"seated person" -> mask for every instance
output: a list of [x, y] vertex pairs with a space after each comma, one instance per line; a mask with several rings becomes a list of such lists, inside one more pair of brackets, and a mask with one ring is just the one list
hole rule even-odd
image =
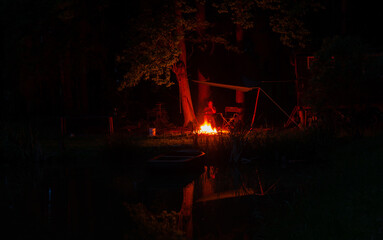
[[215, 117], [216, 112], [216, 108], [213, 106], [213, 102], [211, 101], [209, 101], [208, 104], [208, 106], [204, 108], [204, 121], [210, 123], [212, 127], [212, 128], [216, 128]]

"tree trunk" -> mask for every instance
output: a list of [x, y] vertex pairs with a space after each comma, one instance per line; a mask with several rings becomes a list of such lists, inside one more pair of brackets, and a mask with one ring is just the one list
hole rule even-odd
[[[86, 50], [89, 43], [87, 39], [87, 35], [90, 34], [90, 28], [89, 24], [85, 19], [79, 23], [79, 34], [80, 42], [78, 46], [79, 50], [82, 54], [79, 60], [81, 66], [77, 66], [78, 68], [78, 80], [79, 82], [77, 86], [78, 87], [77, 96], [78, 105], [76, 106], [80, 114], [84, 114], [88, 113], [88, 85], [87, 81], [88, 65], [88, 61], [87, 57], [89, 53]], [[83, 6], [84, 15], [87, 16], [88, 12], [87, 11], [87, 5], [85, 2]]]
[[[183, 37], [179, 43], [179, 47], [181, 50], [181, 54], [179, 58], [179, 61], [173, 70], [175, 72], [179, 86], [179, 94], [183, 112], [184, 120], [184, 127], [190, 124], [196, 124], [196, 119], [193, 106], [192, 101], [189, 84], [187, 75], [186, 48], [185, 41]], [[176, 14], [179, 21], [181, 21], [182, 15], [181, 10], [177, 6], [176, 2]], [[180, 36], [184, 35], [183, 29], [180, 27], [176, 30]]]
[[87, 53], [83, 50], [81, 51], [84, 51], [80, 61], [81, 61], [81, 65], [79, 71], [79, 82], [80, 80], [78, 95], [79, 93], [78, 99], [80, 103], [78, 107], [81, 114], [87, 114], [88, 112], [88, 89], [87, 76], [88, 72], [87, 65], [88, 62], [86, 57]]
[[346, 35], [347, 31], [347, 0], [342, 0], [341, 3], [341, 31], [340, 31], [342, 35]]
[[[200, 84], [198, 86], [198, 115], [199, 115], [203, 112], [203, 108], [207, 106], [207, 102], [211, 95], [210, 85]], [[197, 11], [197, 18], [198, 26], [199, 26], [197, 30], [199, 35], [203, 37], [204, 31], [203, 23], [205, 22], [205, 5], [201, 3], [199, 2], [201, 1], [196, 1]], [[201, 69], [199, 66], [197, 71], [198, 73], [198, 80], [205, 82], [209, 80], [202, 74]], [[200, 56], [202, 61], [205, 59], [205, 58], [206, 57]], [[203, 117], [198, 119], [202, 122]], [[202, 56], [205, 53], [201, 52]]]
[[194, 191], [194, 181], [193, 181], [183, 188], [183, 200], [180, 212], [179, 219], [179, 229], [183, 231], [185, 231], [187, 239], [193, 239], [193, 222], [192, 220]]
[[[207, 103], [211, 95], [210, 86], [205, 84], [198, 84], [198, 113], [202, 113], [205, 106], [207, 106]], [[198, 70], [198, 80], [201, 81], [206, 82], [209, 80], [203, 76], [199, 69]]]
[[[236, 90], [236, 100], [237, 106], [238, 104], [241, 109], [241, 111], [239, 115], [239, 119], [242, 120], [243, 120], [244, 116], [244, 109], [245, 97], [244, 92]], [[242, 47], [243, 41], [243, 28], [239, 25], [237, 23], [236, 30], [236, 37], [237, 45], [240, 49]], [[242, 73], [241, 69], [243, 64], [239, 61], [236, 62], [239, 64], [238, 68], [239, 80], [240, 82], [242, 77], [241, 73]]]
[[194, 124], [196, 123], [196, 118], [194, 112], [194, 108], [193, 108], [191, 96], [189, 84], [187, 76], [186, 68], [184, 67], [182, 63], [176, 67], [175, 74], [176, 72], [176, 74], [179, 87], [180, 99], [181, 102], [184, 119], [184, 126], [186, 126], [191, 123]]
[[61, 91], [62, 113], [62, 114], [66, 114], [70, 113], [73, 108], [73, 100], [72, 93], [71, 88], [72, 90], [71, 73], [71, 68], [70, 64], [71, 60], [70, 51], [69, 49], [65, 49], [62, 57], [60, 60], [60, 75]]

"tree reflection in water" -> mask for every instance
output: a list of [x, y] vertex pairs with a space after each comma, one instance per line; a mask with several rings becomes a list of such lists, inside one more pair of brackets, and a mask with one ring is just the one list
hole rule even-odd
[[[202, 174], [183, 188], [183, 198], [179, 220], [179, 228], [185, 232], [188, 239], [196, 238], [196, 230], [198, 234], [211, 234], [215, 235], [222, 231], [229, 231], [230, 226], [226, 229], [218, 222], [226, 222], [230, 224], [236, 225], [233, 221], [236, 219], [240, 222], [246, 222], [251, 217], [251, 213], [255, 205], [250, 202], [255, 200], [251, 196], [259, 196], [264, 195], [261, 179], [257, 170], [241, 169], [237, 167], [231, 167], [223, 169], [219, 169], [213, 166], [205, 166]], [[266, 192], [275, 186], [275, 182]], [[192, 216], [197, 212], [197, 218]], [[214, 225], [210, 230], [209, 225]], [[250, 197], [241, 198], [246, 196]], [[244, 224], [240, 228], [246, 225]]]
[[194, 181], [193, 181], [183, 188], [183, 199], [179, 217], [179, 228], [186, 232], [186, 235], [188, 239], [192, 239], [193, 235], [193, 229], [192, 214], [193, 206], [194, 186]]

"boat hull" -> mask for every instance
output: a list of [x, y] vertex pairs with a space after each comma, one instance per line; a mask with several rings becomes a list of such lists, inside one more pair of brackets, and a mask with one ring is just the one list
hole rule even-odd
[[180, 173], [186, 173], [190, 172], [190, 173], [201, 170], [203, 169], [205, 158], [205, 153], [201, 151], [190, 149], [192, 150], [180, 150], [174, 151], [154, 157], [147, 162], [147, 165], [151, 173], [162, 174], [167, 173], [171, 173], [175, 174]]

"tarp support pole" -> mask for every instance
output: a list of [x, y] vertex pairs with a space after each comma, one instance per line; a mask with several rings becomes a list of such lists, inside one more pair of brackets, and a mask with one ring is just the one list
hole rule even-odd
[[260, 88], [258, 88], [257, 93], [256, 101], [255, 104], [254, 111], [251, 124], [251, 128], [252, 128], [255, 120], [255, 117], [257, 109], [258, 102], [260, 90]]

